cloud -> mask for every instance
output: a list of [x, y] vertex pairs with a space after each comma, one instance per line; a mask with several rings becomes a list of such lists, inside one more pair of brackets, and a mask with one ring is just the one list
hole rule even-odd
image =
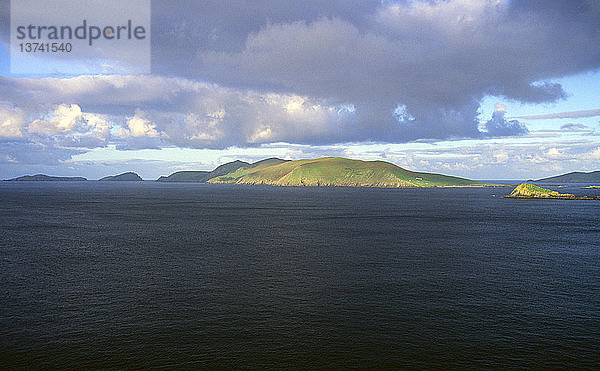
[[8, 142], [0, 142], [0, 161], [7, 165], [23, 166], [24, 165], [57, 165], [69, 159], [74, 155], [87, 152], [84, 150], [69, 148], [65, 148], [58, 146], [54, 141], [10, 141]]
[[[586, 160], [596, 161], [600, 160], [600, 146], [589, 152], [584, 154], [582, 157]], [[596, 169], [598, 169], [597, 166]]]
[[566, 131], [582, 131], [588, 129], [588, 128], [586, 125], [578, 123], [569, 123], [561, 125], [560, 129]]
[[75, 104], [61, 104], [52, 112], [50, 120], [40, 119], [36, 119], [28, 125], [28, 132], [47, 135], [70, 133], [77, 130], [78, 125], [80, 125], [83, 118], [81, 108]]
[[137, 137], [158, 137], [162, 135], [156, 130], [156, 125], [146, 118], [146, 114], [142, 111], [137, 111], [133, 117], [127, 121], [127, 125], [128, 129], [120, 128], [119, 134], [124, 137], [130, 136]]
[[[111, 137], [111, 124], [105, 115], [83, 112], [80, 106], [76, 104], [62, 104], [53, 107], [47, 112], [31, 112], [27, 113], [18, 108], [0, 108], [0, 161], [8, 166], [43, 165], [58, 165], [68, 160], [74, 155], [86, 152], [94, 148], [107, 146]], [[32, 115], [40, 116], [32, 120], [26, 118]]]
[[25, 139], [39, 142], [54, 143], [63, 147], [93, 148], [107, 145], [111, 136], [111, 129], [112, 125], [107, 121], [106, 115], [83, 112], [80, 106], [76, 104], [63, 104], [56, 106], [51, 112], [41, 115], [44, 117], [35, 119], [28, 124], [23, 124], [28, 135]]
[[189, 101], [188, 97], [200, 91], [210, 89], [214, 85], [180, 78], [168, 78], [157, 76], [84, 75], [68, 78], [10, 78], [0, 76], [0, 101], [10, 102], [28, 111], [47, 110], [52, 107], [69, 102], [74, 102], [88, 112], [123, 115], [132, 113], [132, 108], [138, 107], [142, 109], [150, 108], [167, 110], [171, 107], [177, 107]]
[[82, 112], [82, 118], [75, 132], [72, 132], [62, 136], [56, 135], [53, 138], [57, 144], [63, 147], [76, 148], [84, 148], [89, 149], [107, 146], [110, 142], [111, 138], [111, 130], [112, 126], [105, 115], [101, 115]]
[[563, 159], [565, 158], [565, 154], [559, 149], [555, 147], [553, 147], [549, 149], [543, 154], [548, 158], [555, 159]]
[[509, 136], [516, 136], [528, 134], [530, 132], [525, 125], [516, 120], [506, 120], [505, 116], [506, 110], [506, 106], [496, 102], [492, 118], [485, 123], [485, 127], [486, 131], [485, 135], [490, 137]]
[[[179, 147], [223, 149], [234, 147], [260, 147], [283, 142], [289, 145], [332, 146], [341, 143], [398, 143], [523, 135], [528, 129], [515, 119], [507, 119], [502, 109], [496, 110], [480, 132], [478, 118], [481, 99], [487, 95], [518, 102], [548, 103], [563, 99], [568, 95], [555, 79], [600, 68], [600, 4], [596, 1], [571, 2], [506, 0], [388, 1], [242, 1], [181, 1], [176, 8], [168, 1], [153, 1], [153, 76], [80, 76], [69, 78], [0, 78], [0, 101], [9, 104], [1, 112], [0, 131], [12, 141], [28, 143], [22, 147], [56, 151], [55, 159], [64, 159], [71, 152], [112, 145], [120, 149]], [[0, 154], [19, 162], [26, 155], [6, 146]], [[502, 151], [488, 158], [501, 164], [506, 159]], [[0, 17], [8, 18], [8, 12], [0, 9]]]
[[[413, 1], [406, 2], [344, 1], [321, 2], [308, 0], [300, 5], [296, 2], [199, 2], [183, 1], [178, 8], [157, 0], [153, 6], [153, 42], [153, 69], [158, 76], [147, 78], [136, 76], [85, 76], [56, 80], [36, 79], [0, 80], [0, 98], [14, 103], [28, 113], [41, 109], [37, 102], [46, 102], [46, 108], [66, 103], [77, 103], [87, 112], [118, 116], [123, 121], [137, 110], [145, 111], [158, 132], [165, 133], [175, 145], [221, 147], [285, 140], [316, 144], [366, 141], [399, 142], [480, 137], [477, 116], [481, 99], [489, 94], [523, 102], [552, 102], [566, 98], [566, 91], [552, 79], [600, 68], [600, 35], [595, 31], [600, 18], [600, 6], [595, 2], [548, 4], [536, 8], [523, 1], [487, 0]], [[271, 96], [306, 100], [320, 109], [305, 110], [305, 117], [284, 112], [281, 104], [266, 103]], [[519, 127], [492, 128], [496, 136], [518, 132]], [[330, 114], [343, 106], [352, 106], [354, 111], [344, 116]], [[226, 115], [217, 122], [211, 115], [226, 106]], [[403, 107], [405, 121], [396, 115], [398, 107]], [[215, 111], [203, 107], [218, 106]]]
[[91, 135], [98, 138], [105, 139], [110, 136], [110, 131], [112, 126], [107, 120], [105, 116], [89, 113], [85, 113], [84, 116], [88, 127], [91, 131]]
[[0, 137], [5, 137], [9, 138], [14, 137], [21, 137], [23, 134], [23, 128], [25, 124], [25, 116], [23, 111], [19, 109], [13, 108], [4, 107], [0, 107]]
[[540, 119], [554, 119], [575, 118], [592, 117], [596, 116], [600, 116], [600, 109], [594, 109], [590, 110], [584, 110], [563, 112], [537, 115], [531, 115], [514, 117], [512, 118], [519, 119], [535, 120]]
[[[377, 104], [359, 106], [294, 94], [272, 93], [238, 89], [183, 79], [148, 76], [80, 76], [66, 79], [47, 78], [41, 79], [0, 79], [0, 85], [12, 87], [15, 104], [23, 105], [23, 110], [29, 109], [28, 116], [37, 117], [28, 127], [29, 134], [50, 136], [57, 135], [71, 135], [70, 144], [63, 140], [64, 145], [87, 147], [105, 145], [112, 141], [121, 149], [158, 148], [171, 145], [196, 148], [226, 148], [232, 146], [254, 146], [265, 143], [283, 142], [316, 145], [365, 141], [400, 142], [422, 138], [481, 137], [481, 132], [469, 122], [479, 106], [472, 102], [459, 109], [448, 109], [441, 107], [425, 112], [410, 112], [405, 108], [384, 115]], [[493, 127], [491, 132], [496, 136], [507, 135], [518, 135], [519, 131], [503, 130]], [[441, 120], [447, 122], [443, 127], [424, 125], [419, 119], [429, 121]], [[382, 116], [382, 121], [360, 125], [372, 117]], [[61, 101], [79, 102], [75, 104], [55, 103]], [[111, 134], [110, 127], [115, 127], [115, 135]], [[96, 144], [90, 143], [94, 138], [99, 140]]]
[[134, 116], [126, 120], [126, 127], [119, 128], [115, 137], [114, 142], [118, 150], [158, 149], [168, 144], [164, 140], [169, 137], [165, 132], [157, 130], [157, 124], [153, 122], [150, 114], [140, 110], [136, 110]]
[[[350, 102], [356, 106], [357, 124], [365, 128], [362, 134], [376, 140], [401, 141], [422, 138], [477, 136], [475, 120], [479, 99], [490, 94], [524, 102], [552, 102], [566, 98], [566, 93], [561, 86], [549, 79], [586, 70], [597, 63], [600, 48], [586, 51], [581, 41], [598, 38], [589, 33], [598, 15], [593, 3], [582, 7], [580, 28], [569, 27], [559, 31], [555, 27], [566, 22], [558, 9], [543, 11], [517, 6], [515, 1], [460, 1], [414, 1], [407, 3], [384, 3], [374, 8], [369, 25], [358, 25], [342, 17], [325, 17], [308, 21], [271, 23], [248, 35], [239, 51], [199, 50], [199, 75], [226, 85], [240, 85], [285, 91], [342, 102]], [[391, 114], [398, 105], [403, 105], [414, 118], [413, 126], [394, 132], [396, 123]], [[565, 51], [569, 51], [569, 62], [565, 61]]]
[[[30, 134], [47, 135], [63, 134], [90, 129], [90, 114], [99, 117], [110, 117], [115, 124], [119, 148], [127, 148], [126, 141], [135, 142], [134, 148], [138, 148], [145, 143], [152, 148], [167, 145], [202, 148], [226, 148], [233, 145], [250, 146], [272, 142], [321, 143], [346, 141], [351, 138], [358, 139], [356, 135], [352, 136], [353, 113], [350, 107], [332, 105], [325, 100], [290, 94], [264, 93], [256, 91], [227, 88], [218, 85], [181, 79], [149, 76], [81, 76], [67, 79], [46, 78], [42, 79], [0, 79], [0, 87], [10, 86], [14, 102], [29, 110], [29, 116], [38, 117], [30, 126]], [[108, 127], [93, 129], [110, 137]], [[75, 104], [56, 103], [65, 101], [79, 102]], [[0, 99], [8, 98], [8, 93], [3, 97], [0, 89]], [[139, 140], [143, 137], [161, 140]]]
[[493, 156], [497, 163], [504, 163], [508, 162], [509, 158], [509, 156], [507, 152], [503, 150], [501, 150], [494, 153]]

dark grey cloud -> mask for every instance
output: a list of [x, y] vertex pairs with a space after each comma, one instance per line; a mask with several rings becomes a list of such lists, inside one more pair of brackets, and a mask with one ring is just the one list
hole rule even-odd
[[[236, 48], [227, 50], [199, 45], [196, 51], [197, 58], [190, 66], [190, 75], [228, 86], [301, 94], [328, 100], [335, 103], [351, 103], [356, 106], [357, 124], [362, 130], [355, 136], [376, 140], [404, 141], [422, 137], [468, 137], [477, 135], [476, 106], [483, 96], [491, 94], [522, 102], [543, 103], [564, 99], [568, 94], [552, 79], [600, 67], [600, 41], [598, 7], [596, 2], [551, 4], [547, 7], [516, 1], [448, 1], [443, 2], [380, 3], [360, 12], [365, 16], [325, 12], [318, 16], [292, 12], [288, 19], [266, 23], [248, 33], [240, 33]], [[411, 126], [399, 126], [392, 114], [397, 105], [403, 105], [415, 119]]]
[[12, 140], [8, 141], [0, 140], [0, 165], [7, 166], [12, 164], [29, 165], [57, 165], [70, 158], [74, 155], [86, 152], [85, 150], [70, 148], [64, 148], [59, 146], [52, 140]]
[[496, 108], [492, 115], [492, 118], [485, 123], [485, 128], [487, 132], [485, 135], [491, 137], [512, 136], [516, 136], [528, 134], [530, 132], [525, 125], [516, 120], [507, 120], [505, 117], [506, 108], [500, 104], [496, 104]]
[[322, 17], [340, 17], [362, 27], [368, 22], [368, 17], [378, 8], [379, 0], [309, 0], [299, 1], [285, 0], [281, 1], [261, 0], [250, 1], [242, 0], [225, 1], [215, 0], [179, 0], [175, 2], [170, 0], [153, 0], [152, 5], [152, 38], [154, 46], [153, 51], [153, 73], [173, 76], [196, 77], [202, 74], [202, 67], [196, 57], [199, 51], [219, 51], [238, 52], [243, 50], [247, 35], [258, 32], [268, 24], [286, 24], [301, 20], [310, 22]]

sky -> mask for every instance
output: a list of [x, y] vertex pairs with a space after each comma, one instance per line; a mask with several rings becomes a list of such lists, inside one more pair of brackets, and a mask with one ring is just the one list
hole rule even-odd
[[181, 170], [208, 170], [232, 160], [255, 161], [269, 157], [292, 159], [338, 156], [366, 160], [386, 160], [409, 170], [441, 173], [475, 179], [533, 179], [575, 171], [600, 171], [600, 2], [595, 0], [456, 0], [370, 1], [366, 0], [242, 1], [151, 1], [151, 74], [88, 74], [18, 75], [10, 73], [10, 1], [0, 1], [0, 179], [39, 173], [94, 179], [132, 170], [149, 180]]

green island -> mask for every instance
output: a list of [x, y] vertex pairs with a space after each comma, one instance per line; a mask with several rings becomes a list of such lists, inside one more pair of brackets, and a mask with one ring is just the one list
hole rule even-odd
[[117, 175], [111, 176], [107, 176], [100, 179], [98, 180], [101, 181], [142, 181], [143, 179], [137, 174], [133, 172], [128, 172]]
[[510, 194], [504, 197], [510, 198], [529, 199], [557, 199], [580, 200], [600, 200], [600, 197], [575, 196], [574, 194], [562, 193], [548, 189], [537, 186], [529, 183], [522, 183], [515, 188]]
[[384, 161], [365, 161], [334, 157], [289, 161], [273, 158], [257, 162], [248, 166], [242, 166], [232, 172], [209, 179], [206, 183], [219, 184], [269, 185], [276, 186], [323, 186], [395, 188], [404, 187], [482, 187], [495, 185], [462, 178], [443, 175], [410, 171]]

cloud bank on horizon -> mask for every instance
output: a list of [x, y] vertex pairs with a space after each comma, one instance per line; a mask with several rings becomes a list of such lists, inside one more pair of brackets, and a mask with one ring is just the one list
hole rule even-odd
[[[487, 96], [524, 103], [554, 103], [569, 95], [554, 79], [600, 69], [600, 3], [596, 1], [474, 0], [422, 1], [306, 1], [204, 1], [152, 2], [152, 75], [140, 76], [107, 75], [44, 78], [0, 77], [0, 163], [59, 163], [76, 154], [112, 145], [121, 150], [173, 147], [223, 149], [231, 147], [251, 147], [283, 142], [301, 145], [325, 145], [350, 142], [403, 143], [418, 140], [426, 141], [521, 136], [530, 132], [518, 119], [507, 120], [505, 107], [497, 106], [491, 118], [481, 127], [478, 118], [481, 100]], [[9, 16], [6, 5], [0, 8], [4, 22]]]

